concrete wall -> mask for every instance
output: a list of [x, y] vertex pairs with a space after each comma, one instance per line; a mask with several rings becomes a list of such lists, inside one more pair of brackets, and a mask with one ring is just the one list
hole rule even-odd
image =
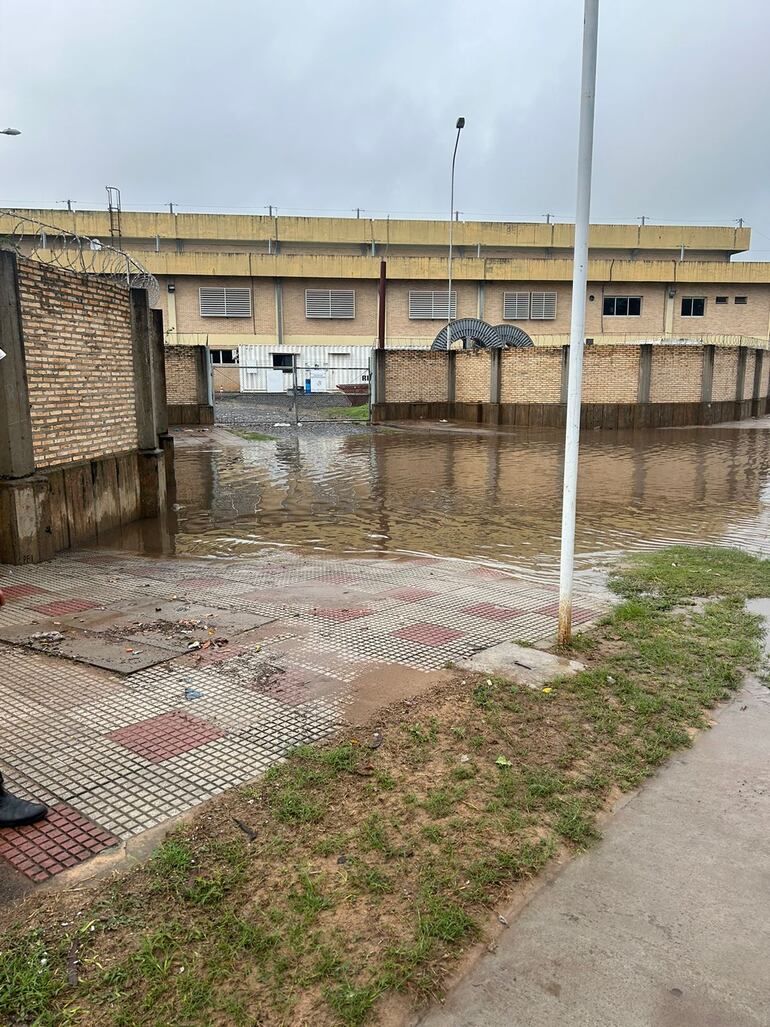
[[[582, 422], [585, 427], [625, 428], [709, 423], [763, 414], [768, 407], [770, 361], [762, 348], [700, 346], [696, 345], [587, 346], [584, 357]], [[374, 420], [445, 418], [477, 422], [551, 427], [564, 424], [568, 364], [566, 347], [533, 347], [498, 351], [376, 351]]]
[[173, 478], [173, 445], [167, 433], [161, 317], [150, 309], [146, 291], [125, 289], [114, 282], [65, 271], [0, 251], [0, 346], [7, 356], [0, 362], [0, 562], [18, 564], [48, 559], [57, 551], [103, 535], [139, 517], [156, 517], [165, 511], [167, 481]]

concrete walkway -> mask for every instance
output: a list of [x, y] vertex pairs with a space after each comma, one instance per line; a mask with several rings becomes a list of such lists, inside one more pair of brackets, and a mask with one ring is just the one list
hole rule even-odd
[[542, 887], [503, 933], [495, 953], [484, 956], [442, 1005], [413, 1021], [425, 1027], [657, 1027], [765, 1027], [770, 1021], [770, 691], [758, 682], [749, 682], [734, 701], [721, 711], [717, 727], [699, 737], [693, 749], [676, 759], [618, 812], [597, 847], [568, 866], [549, 886]]

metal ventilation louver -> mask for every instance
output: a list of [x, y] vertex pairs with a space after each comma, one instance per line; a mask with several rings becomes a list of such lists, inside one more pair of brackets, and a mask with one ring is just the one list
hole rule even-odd
[[527, 320], [530, 316], [530, 296], [529, 292], [505, 292], [503, 299], [503, 318], [506, 320]]
[[248, 317], [252, 316], [251, 291], [248, 287], [200, 287], [199, 294], [200, 315], [206, 317]]
[[355, 290], [346, 290], [307, 289], [305, 293], [306, 311], [306, 318], [320, 318], [351, 319], [355, 318]]
[[533, 292], [531, 293], [530, 318], [539, 320], [550, 319], [555, 319], [556, 315], [557, 296], [556, 292]]
[[[446, 290], [426, 291], [409, 291], [409, 319], [447, 319], [449, 316]], [[453, 289], [451, 299], [451, 317], [456, 318], [457, 294]]]

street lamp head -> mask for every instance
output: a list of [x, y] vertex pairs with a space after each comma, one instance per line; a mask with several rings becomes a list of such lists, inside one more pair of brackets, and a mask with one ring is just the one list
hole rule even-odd
[[465, 127], [465, 118], [460, 116], [457, 120], [456, 124], [456, 128], [459, 130]]
[[3, 130], [0, 130], [0, 134], [11, 136], [17, 136], [21, 134], [20, 130], [10, 127]]

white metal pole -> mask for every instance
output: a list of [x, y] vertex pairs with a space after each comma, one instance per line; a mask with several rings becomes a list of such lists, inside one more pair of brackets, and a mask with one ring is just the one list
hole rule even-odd
[[560, 644], [568, 644], [571, 638], [576, 506], [583, 356], [585, 332], [585, 312], [588, 264], [588, 243], [592, 166], [599, 0], [585, 0], [582, 58], [582, 73], [578, 154], [576, 218], [575, 227], [568, 388], [566, 420], [561, 541], [558, 640]]
[[453, 153], [451, 169], [450, 196], [449, 238], [448, 253], [448, 304], [447, 327], [447, 353], [451, 348], [451, 299], [452, 277], [452, 241], [454, 210], [454, 188], [455, 166], [460, 134], [466, 120], [462, 117], [457, 120], [456, 126], [457, 132]]

